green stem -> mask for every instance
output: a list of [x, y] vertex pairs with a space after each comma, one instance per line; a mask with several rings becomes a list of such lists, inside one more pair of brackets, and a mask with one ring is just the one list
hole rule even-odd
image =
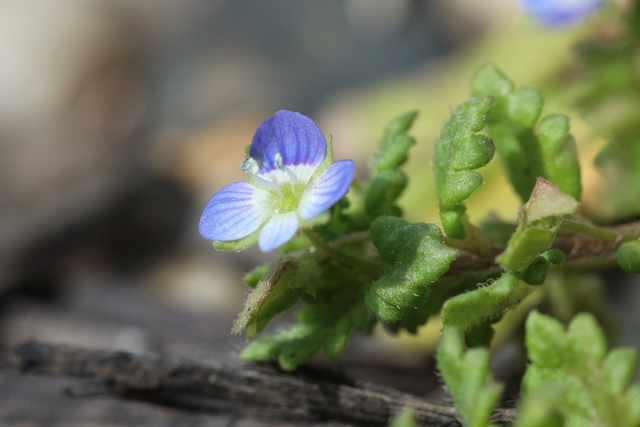
[[[379, 272], [383, 266], [379, 264], [351, 256], [342, 252], [337, 248], [329, 244], [314, 232], [310, 229], [302, 230], [306, 236], [315, 246], [326, 254], [334, 258], [340, 262], [367, 272]], [[351, 239], [347, 242], [337, 242], [340, 247], [359, 242], [368, 240], [371, 237], [367, 234], [369, 233], [354, 235], [355, 239]]]
[[371, 234], [369, 229], [364, 231], [356, 232], [345, 235], [340, 237], [336, 239], [331, 242], [330, 246], [336, 249], [355, 244], [363, 243], [371, 240]]
[[565, 220], [562, 224], [563, 228], [578, 232], [578, 233], [588, 235], [598, 239], [610, 242], [614, 242], [618, 241], [625, 236], [612, 232], [593, 226], [572, 220]]
[[562, 227], [583, 234], [602, 240], [615, 243], [636, 240], [640, 237], [638, 230], [638, 223], [632, 223], [607, 229], [601, 228], [573, 220], [567, 220], [563, 222]]

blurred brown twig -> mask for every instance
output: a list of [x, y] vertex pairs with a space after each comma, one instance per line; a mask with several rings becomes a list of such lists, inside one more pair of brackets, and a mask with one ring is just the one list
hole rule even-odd
[[[138, 354], [114, 351], [93, 350], [27, 341], [15, 349], [16, 363], [23, 373], [49, 374], [97, 380], [103, 392], [190, 410], [207, 411], [224, 409], [244, 413], [252, 412], [264, 419], [340, 420], [369, 425], [386, 425], [390, 418], [407, 405], [415, 408], [418, 421], [427, 425], [457, 425], [455, 408], [448, 404], [427, 400], [389, 388], [350, 379], [334, 372], [305, 368], [289, 373], [280, 371], [276, 366], [251, 364], [238, 367], [226, 366], [215, 362], [203, 363], [154, 353]], [[510, 409], [498, 409], [494, 415], [494, 422], [504, 425], [513, 419], [514, 411]]]

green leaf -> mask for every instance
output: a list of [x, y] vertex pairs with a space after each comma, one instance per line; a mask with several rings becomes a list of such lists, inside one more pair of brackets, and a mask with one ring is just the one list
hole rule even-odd
[[581, 191], [580, 172], [575, 141], [569, 133], [569, 119], [565, 116], [556, 114], [547, 116], [536, 126], [541, 115], [544, 102], [541, 94], [537, 89], [525, 86], [514, 90], [514, 85], [502, 72], [492, 65], [487, 65], [478, 71], [472, 82], [472, 96], [491, 97], [496, 101], [487, 124], [487, 130], [495, 145], [507, 173], [516, 191], [523, 201], [528, 199], [538, 177], [543, 177], [555, 183], [563, 191], [579, 201]]
[[433, 316], [440, 315], [443, 306], [447, 300], [459, 294], [477, 289], [477, 284], [495, 280], [499, 273], [492, 271], [466, 274], [462, 276], [443, 276], [428, 287], [430, 291], [427, 297], [414, 307], [409, 309], [404, 312], [400, 321], [396, 323], [386, 325], [391, 332], [397, 332], [402, 329], [414, 334], [418, 332], [418, 328], [426, 323]]
[[404, 407], [401, 412], [392, 418], [390, 422], [389, 427], [418, 427], [415, 416], [415, 409], [411, 407]]
[[326, 357], [332, 360], [337, 358], [346, 347], [351, 329], [363, 330], [366, 322], [367, 312], [361, 300], [362, 292], [355, 294], [360, 297], [360, 302], [343, 304], [349, 308], [340, 307], [333, 304], [312, 304], [305, 307], [298, 312], [299, 323], [276, 334], [265, 335], [249, 343], [240, 354], [240, 358], [244, 360], [265, 360], [276, 357], [282, 369], [291, 370], [308, 361], [323, 347]]
[[482, 427], [490, 425], [489, 420], [493, 410], [499, 399], [503, 389], [503, 384], [494, 383], [490, 369], [489, 353], [487, 349], [479, 348], [472, 349], [465, 352], [462, 338], [459, 330], [454, 327], [447, 327], [444, 331], [437, 353], [437, 362], [438, 368], [459, 412], [466, 427]]
[[551, 386], [546, 388], [541, 389], [535, 393], [527, 395], [527, 397], [521, 400], [519, 404], [518, 415], [513, 427], [564, 427], [564, 418], [560, 412], [556, 407], [555, 403], [561, 394], [561, 389], [557, 387]]
[[428, 298], [431, 284], [446, 272], [450, 264], [457, 255], [456, 251], [443, 244], [441, 230], [433, 224], [411, 224], [406, 220], [394, 217], [385, 216], [377, 218], [373, 223], [371, 229], [372, 241], [383, 260], [389, 264], [390, 270], [379, 278], [365, 294], [365, 305], [381, 320], [392, 323], [400, 320], [405, 312], [412, 310], [422, 301]]
[[400, 115], [387, 125], [383, 138], [379, 144], [378, 152], [370, 170], [371, 174], [371, 178], [375, 178], [380, 172], [387, 170], [394, 170], [404, 164], [407, 158], [407, 154], [410, 147], [415, 144], [415, 139], [411, 137], [407, 134], [419, 114], [416, 110]]
[[395, 202], [407, 185], [407, 178], [399, 169], [406, 161], [409, 148], [415, 144], [415, 139], [407, 134], [417, 116], [418, 112], [412, 111], [395, 118], [386, 128], [383, 138], [379, 145], [377, 154], [370, 169], [370, 183], [365, 198], [365, 208], [368, 215], [372, 219], [382, 215], [388, 215], [401, 216], [401, 211]]
[[390, 203], [398, 198], [407, 185], [407, 178], [405, 174], [397, 170], [383, 170], [372, 179], [370, 183], [365, 202], [365, 209], [370, 217], [375, 218], [384, 215], [401, 216], [403, 211], [394, 203]]
[[616, 257], [619, 265], [626, 271], [633, 274], [640, 274], [640, 241], [634, 241], [625, 243], [617, 250]]
[[549, 270], [551, 265], [543, 256], [538, 256], [522, 271], [522, 280], [526, 283], [530, 285], [538, 286], [543, 284], [546, 279]]
[[548, 250], [535, 258], [522, 272], [522, 279], [526, 284], [539, 286], [543, 284], [546, 278], [551, 265], [559, 265], [564, 261], [565, 255], [561, 250]]
[[364, 305], [364, 293], [370, 282], [370, 277], [364, 280], [357, 271], [333, 268], [331, 263], [323, 263], [318, 276], [305, 289], [304, 300], [307, 304], [297, 311], [298, 323], [275, 334], [264, 335], [250, 342], [240, 355], [243, 360], [264, 360], [276, 358], [283, 369], [290, 370], [307, 361], [322, 348], [327, 359], [336, 359], [346, 347], [352, 330], [370, 333], [375, 323]]
[[254, 290], [247, 299], [244, 309], [235, 321], [232, 329], [233, 333], [238, 334], [255, 323], [257, 331], [262, 330], [271, 318], [290, 307], [298, 301], [309, 284], [319, 273], [317, 264], [311, 259], [300, 259], [286, 258], [272, 264], [257, 284]]
[[633, 349], [616, 349], [607, 354], [607, 344], [604, 334], [592, 315], [584, 313], [577, 315], [571, 322], [566, 330], [560, 322], [533, 310], [526, 321], [526, 345], [531, 362], [522, 380], [522, 394], [525, 402], [529, 399], [540, 399], [551, 390], [556, 390], [552, 400], [546, 402], [547, 410], [561, 415], [567, 425], [595, 425], [628, 427], [637, 426], [640, 421], [635, 386], [630, 386], [638, 357]]
[[572, 213], [577, 209], [578, 203], [575, 199], [564, 193], [551, 182], [543, 178], [539, 178], [529, 200], [520, 210], [518, 227], [510, 240], [506, 249], [497, 259], [498, 263], [505, 269], [520, 270], [526, 267], [543, 251], [549, 249], [554, 240], [558, 229], [562, 223], [563, 217]]
[[255, 288], [259, 282], [261, 278], [265, 275], [271, 266], [271, 262], [258, 266], [253, 269], [244, 276], [243, 280], [247, 286], [251, 288]]
[[442, 321], [445, 326], [455, 326], [464, 331], [473, 326], [485, 321], [495, 321], [502, 317], [505, 311], [517, 305], [527, 292], [526, 287], [517, 273], [507, 271], [497, 280], [486, 284], [475, 290], [460, 294], [446, 301], [442, 311]]
[[324, 335], [318, 331], [317, 325], [297, 324], [286, 330], [286, 334], [265, 335], [249, 343], [242, 351], [239, 356], [243, 360], [251, 361], [262, 360], [277, 357], [280, 365], [283, 370], [292, 370], [315, 355], [322, 345]]
[[[631, 136], [620, 137], [604, 148], [597, 157], [595, 163], [606, 179], [603, 182], [603, 187], [598, 196], [593, 209], [596, 215], [603, 217], [608, 221], [618, 221], [640, 214], [640, 188], [637, 184], [640, 180], [640, 137], [637, 133]], [[634, 110], [640, 112], [640, 106]]]
[[539, 176], [543, 176], [553, 182], [565, 193], [571, 196], [576, 200], [580, 200], [581, 190], [581, 175], [577, 152], [576, 142], [569, 132], [569, 117], [558, 114], [554, 114], [544, 117], [540, 122], [538, 128], [538, 138], [542, 162], [542, 169]]
[[462, 219], [467, 208], [461, 203], [472, 194], [483, 182], [482, 176], [474, 170], [487, 164], [493, 156], [494, 147], [492, 142], [489, 138], [476, 134], [484, 128], [493, 104], [492, 98], [471, 98], [458, 107], [444, 125], [435, 146], [434, 167], [436, 190], [440, 204], [440, 213], [445, 233], [453, 238], [462, 239], [466, 236]]

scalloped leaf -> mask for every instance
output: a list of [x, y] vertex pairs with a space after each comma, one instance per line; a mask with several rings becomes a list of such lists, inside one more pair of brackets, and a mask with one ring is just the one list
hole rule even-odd
[[[522, 381], [523, 400], [540, 399], [540, 395], [552, 389], [556, 390], [553, 401], [547, 403], [554, 411], [562, 416], [566, 425], [601, 425], [627, 427], [638, 426], [640, 422], [639, 401], [637, 391], [638, 384], [631, 385], [637, 362], [637, 355], [634, 349], [620, 348], [607, 353], [607, 343], [603, 332], [591, 314], [583, 313], [576, 316], [570, 323], [566, 331], [560, 322], [533, 310], [526, 321], [526, 345], [531, 362]], [[517, 425], [528, 425], [524, 422]]]
[[415, 139], [407, 134], [418, 114], [415, 110], [399, 116], [387, 125], [383, 138], [379, 144], [378, 151], [370, 169], [370, 183], [365, 198], [365, 208], [368, 215], [372, 219], [382, 215], [400, 216], [402, 212], [395, 202], [407, 185], [407, 177], [398, 169], [407, 161], [407, 153], [411, 146], [415, 145]]
[[436, 190], [440, 204], [440, 213], [445, 233], [452, 238], [461, 239], [465, 238], [465, 230], [462, 221], [466, 208], [462, 203], [467, 198], [483, 183], [483, 176], [474, 170], [487, 164], [493, 158], [494, 146], [490, 139], [476, 133], [483, 129], [486, 123], [494, 101], [487, 97], [470, 99], [458, 107], [444, 125], [435, 145], [434, 167]]
[[361, 299], [363, 293], [356, 293], [360, 298], [360, 302], [354, 302], [353, 298], [349, 299], [350, 304], [342, 304], [348, 307], [338, 307], [334, 304], [311, 304], [298, 311], [298, 323], [276, 334], [270, 334], [264, 335], [250, 342], [240, 353], [240, 358], [244, 360], [260, 361], [275, 358], [283, 370], [292, 370], [311, 359], [322, 347], [327, 358], [334, 361], [346, 347], [352, 329], [369, 333], [374, 324], [367, 321], [368, 314]]
[[391, 269], [377, 280], [365, 294], [365, 305], [381, 320], [392, 323], [400, 320], [405, 312], [412, 310], [429, 296], [431, 285], [445, 273], [458, 253], [442, 243], [442, 234], [439, 228], [432, 224], [412, 224], [401, 218], [384, 216], [376, 219], [371, 228], [372, 240], [382, 259], [388, 263]]
[[437, 366], [466, 427], [477, 427], [494, 426], [488, 422], [494, 409], [505, 386], [494, 381], [490, 369], [490, 358], [488, 350], [483, 348], [476, 348], [465, 351], [462, 337], [460, 331], [454, 327], [446, 327], [437, 351]]
[[581, 192], [580, 171], [575, 141], [569, 132], [569, 120], [566, 116], [558, 114], [548, 115], [538, 122], [542, 112], [544, 101], [539, 91], [532, 87], [525, 86], [515, 89], [513, 83], [496, 67], [490, 64], [478, 71], [472, 82], [472, 96], [494, 97], [495, 105], [487, 124], [487, 131], [494, 143], [507, 173], [516, 191], [523, 201], [528, 199], [538, 177], [543, 177], [555, 183], [563, 191], [579, 201]]

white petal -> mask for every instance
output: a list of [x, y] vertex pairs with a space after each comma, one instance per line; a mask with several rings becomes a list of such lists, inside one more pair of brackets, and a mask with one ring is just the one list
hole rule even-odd
[[258, 241], [260, 249], [264, 252], [270, 252], [290, 240], [295, 234], [298, 228], [298, 221], [296, 212], [289, 212], [289, 213], [277, 215], [271, 218], [260, 232]]
[[319, 178], [306, 189], [301, 199], [298, 209], [302, 218], [306, 220], [315, 217], [335, 204], [346, 194], [354, 178], [355, 168], [353, 161], [349, 160], [341, 160], [330, 165], [322, 174]]
[[213, 196], [207, 204], [201, 216], [199, 224], [199, 231], [202, 236], [208, 239], [218, 241], [231, 241], [245, 237], [257, 230], [274, 212], [271, 206], [272, 194], [266, 191], [257, 188], [245, 182], [237, 182], [224, 187]]

